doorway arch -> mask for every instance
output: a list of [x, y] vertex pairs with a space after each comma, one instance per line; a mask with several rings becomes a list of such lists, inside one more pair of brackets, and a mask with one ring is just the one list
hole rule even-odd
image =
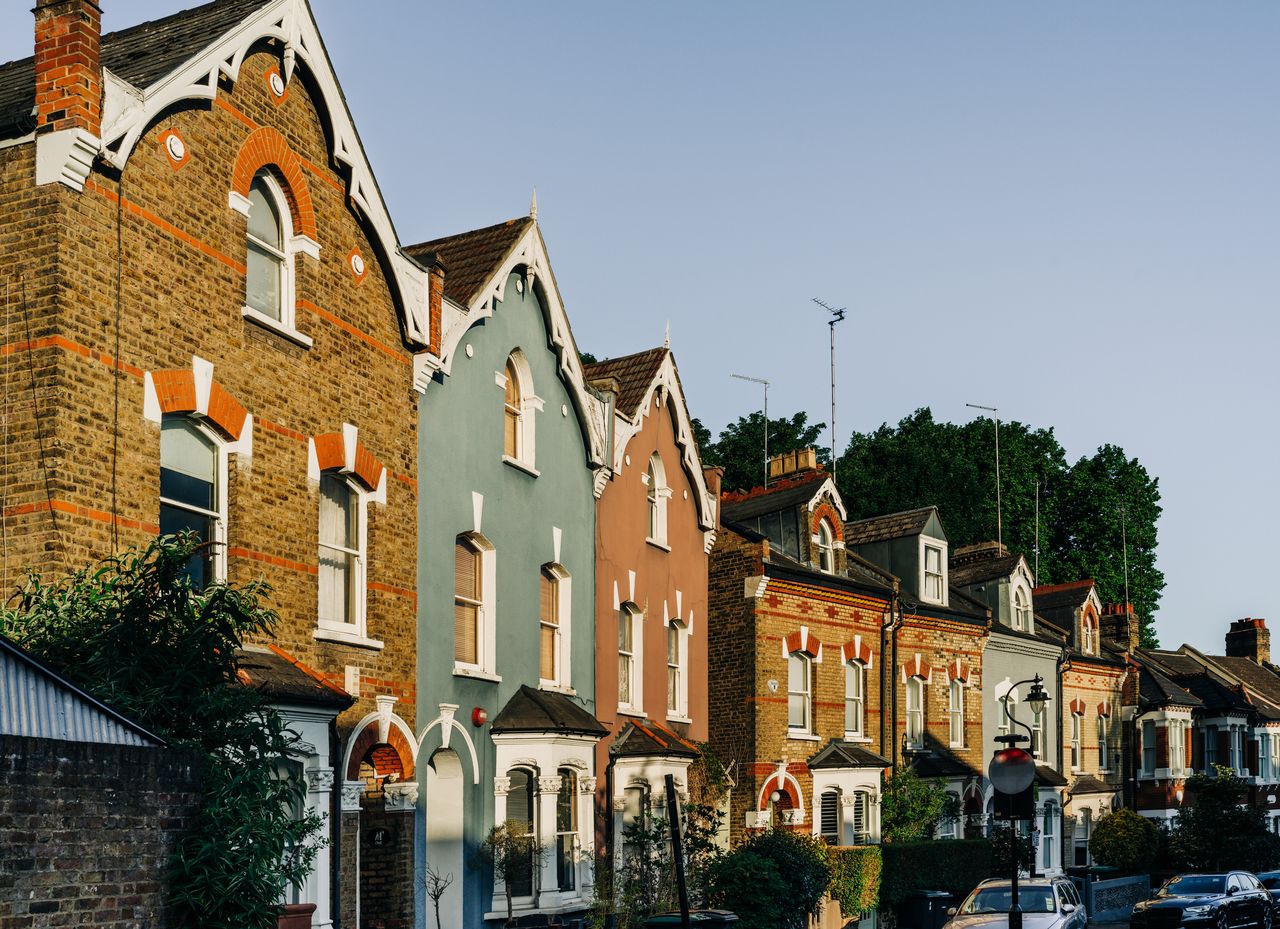
[[[452, 875], [453, 880], [440, 898], [439, 925], [460, 926], [464, 925], [463, 888], [465, 879], [464, 842], [464, 776], [461, 761], [455, 751], [441, 748], [432, 755], [426, 767], [426, 866], [442, 878]], [[429, 895], [426, 904], [428, 925], [436, 920], [433, 905]]]

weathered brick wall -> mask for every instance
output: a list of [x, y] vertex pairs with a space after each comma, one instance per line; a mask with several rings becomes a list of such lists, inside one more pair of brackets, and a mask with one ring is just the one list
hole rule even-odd
[[[1062, 705], [1059, 709], [1061, 718], [1063, 773], [1069, 777], [1075, 774], [1088, 774], [1110, 783], [1119, 784], [1121, 765], [1114, 760], [1120, 755], [1122, 729], [1120, 708], [1122, 704], [1121, 692], [1125, 669], [1090, 663], [1085, 659], [1073, 658], [1070, 665], [1062, 674]], [[1078, 772], [1071, 771], [1071, 727], [1072, 705], [1078, 701], [1085, 705], [1081, 728], [1082, 763]], [[1105, 770], [1100, 763], [1098, 730], [1099, 704], [1108, 704], [1111, 714], [1108, 726], [1108, 752], [1111, 757]]]
[[46, 927], [96, 927], [102, 929], [174, 926], [173, 911], [167, 902], [169, 861], [177, 843], [193, 819], [200, 801], [198, 776], [191, 756], [171, 749], [129, 747], [0, 736], [0, 924], [7, 929], [42, 929]]
[[[414, 876], [412, 851], [414, 818], [410, 813], [386, 813], [381, 799], [366, 797], [362, 802], [360, 845], [360, 889], [361, 929], [410, 929], [413, 925], [413, 904]], [[355, 922], [343, 924], [354, 927]]]

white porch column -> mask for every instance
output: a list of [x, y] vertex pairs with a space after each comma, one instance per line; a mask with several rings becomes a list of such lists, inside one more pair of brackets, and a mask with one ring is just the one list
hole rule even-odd
[[544, 851], [541, 863], [541, 879], [539, 883], [537, 900], [540, 906], [548, 905], [548, 894], [550, 900], [558, 900], [558, 883], [556, 875], [556, 810], [558, 795], [563, 779], [558, 776], [543, 776], [538, 778], [537, 825], [539, 844]]
[[[329, 856], [330, 846], [324, 846], [317, 856], [315, 865], [307, 879], [302, 900], [316, 903], [312, 925], [318, 929], [329, 929], [333, 923], [330, 907], [331, 895], [330, 889], [331, 871]], [[329, 814], [334, 778], [333, 768], [312, 768], [305, 772], [308, 787], [306, 800], [308, 811], [318, 814], [322, 821], [321, 835], [330, 836], [331, 820]]]
[[591, 896], [593, 869], [589, 864], [594, 861], [594, 796], [597, 784], [595, 777], [584, 776], [579, 779], [578, 815], [577, 822], [580, 847], [575, 863], [577, 879], [576, 884], [580, 895], [586, 897]]
[[[501, 825], [507, 821], [507, 797], [511, 783], [509, 777], [494, 777], [494, 825]], [[495, 912], [500, 911], [505, 912], [505, 883], [499, 874], [495, 873], [490, 909]]]

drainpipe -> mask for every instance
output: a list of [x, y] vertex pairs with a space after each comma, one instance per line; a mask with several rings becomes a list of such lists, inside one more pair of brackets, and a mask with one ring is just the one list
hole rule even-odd
[[892, 744], [892, 756], [893, 768], [896, 772], [898, 764], [898, 749], [897, 726], [896, 676], [898, 667], [898, 633], [901, 626], [901, 615], [899, 605], [898, 590], [896, 584], [893, 590], [891, 603], [892, 665], [888, 670], [888, 678], [890, 697], [891, 719], [890, 739]]

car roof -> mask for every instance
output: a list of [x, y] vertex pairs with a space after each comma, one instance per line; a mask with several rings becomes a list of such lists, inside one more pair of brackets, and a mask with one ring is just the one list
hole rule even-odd
[[[1050, 878], [1031, 878], [1033, 879], [1020, 878], [1019, 883], [1019, 887], [1036, 886], [1051, 886], [1063, 883], [1071, 883], [1069, 879], [1061, 877], [1054, 877]], [[1010, 879], [993, 878], [989, 878], [982, 881], [978, 886], [979, 888], [991, 886], [1007, 885], [1011, 885]]]

